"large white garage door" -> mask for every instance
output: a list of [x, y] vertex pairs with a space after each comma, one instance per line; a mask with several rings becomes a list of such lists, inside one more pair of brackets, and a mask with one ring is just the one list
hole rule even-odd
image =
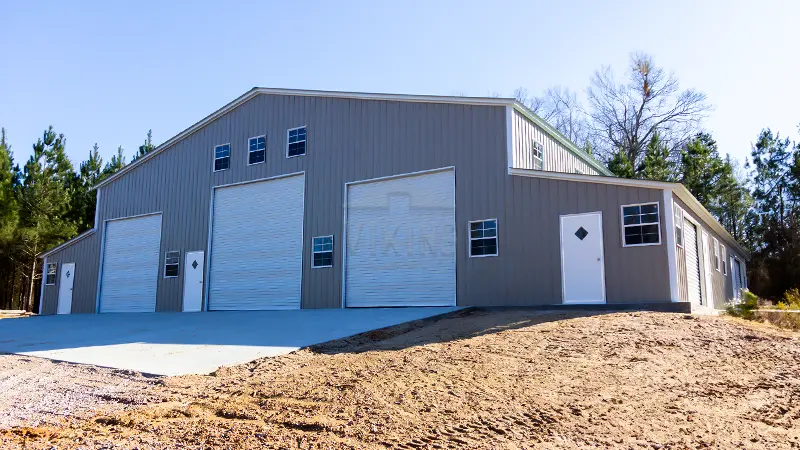
[[701, 305], [700, 271], [698, 253], [698, 246], [697, 231], [695, 225], [689, 221], [685, 219], [683, 228], [685, 231], [685, 249], [686, 261], [687, 283], [689, 300], [692, 304]]
[[210, 281], [208, 310], [243, 310], [296, 309], [300, 307], [301, 295], [304, 198], [304, 175], [288, 177], [215, 189], [213, 208], [212, 242], [210, 253]]
[[350, 185], [347, 189], [347, 206], [345, 304], [349, 307], [403, 306], [452, 306], [456, 303], [455, 183], [453, 170]]
[[107, 221], [105, 230], [102, 275], [100, 290], [100, 312], [155, 312], [157, 283], [158, 281], [162, 215], [156, 214], [136, 218]]

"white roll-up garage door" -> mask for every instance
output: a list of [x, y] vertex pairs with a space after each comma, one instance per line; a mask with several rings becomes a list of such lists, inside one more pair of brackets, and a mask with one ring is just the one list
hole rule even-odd
[[288, 177], [219, 188], [215, 189], [213, 209], [212, 242], [210, 252], [210, 280], [208, 310], [243, 310], [296, 309], [300, 307], [301, 296], [303, 236], [304, 192], [304, 175], [297, 175]]
[[349, 307], [408, 306], [451, 306], [456, 304], [455, 184], [453, 170], [348, 185], [347, 189], [345, 303]]
[[695, 225], [689, 221], [685, 219], [683, 228], [685, 235], [685, 245], [686, 263], [687, 283], [689, 300], [692, 304], [701, 305], [700, 271], [698, 253], [698, 246], [697, 231]]
[[108, 221], [105, 229], [99, 312], [155, 312], [157, 284], [159, 273], [159, 264], [162, 216], [157, 214], [132, 218]]

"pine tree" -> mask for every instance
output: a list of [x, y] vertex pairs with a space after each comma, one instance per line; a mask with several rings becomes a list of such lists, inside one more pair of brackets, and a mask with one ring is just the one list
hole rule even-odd
[[15, 193], [19, 175], [18, 173], [19, 169], [14, 166], [13, 157], [10, 146], [7, 141], [5, 128], [0, 128], [0, 255], [7, 254], [7, 245], [10, 242], [17, 224], [18, 216], [18, 204]]
[[135, 161], [139, 158], [145, 155], [154, 149], [156, 147], [152, 143], [152, 130], [148, 130], [145, 141], [138, 149], [138, 153], [133, 157], [131, 162]]
[[28, 281], [29, 288], [24, 308], [29, 311], [33, 309], [34, 292], [36, 281], [40, 279], [38, 254], [48, 248], [74, 236], [77, 230], [75, 224], [68, 219], [72, 193], [71, 188], [75, 175], [72, 165], [64, 152], [65, 140], [63, 135], [56, 135], [51, 126], [33, 146], [33, 153], [24, 168], [22, 183], [19, 190], [20, 208], [20, 226], [18, 230], [16, 262], [24, 269], [24, 275]]
[[81, 232], [94, 227], [94, 214], [96, 206], [96, 193], [91, 190], [100, 180], [103, 173], [102, 158], [99, 154], [99, 148], [96, 142], [86, 161], [81, 162], [77, 181], [73, 198], [73, 219], [78, 227], [78, 231]]
[[634, 178], [635, 174], [633, 164], [624, 152], [618, 150], [608, 162], [607, 165], [608, 169], [615, 175], [622, 178]]
[[739, 173], [739, 164], [728, 155], [723, 162], [722, 171], [717, 188], [718, 196], [711, 206], [710, 210], [733, 237], [738, 240], [742, 240], [744, 236], [745, 221], [747, 213], [752, 203], [752, 199], [746, 185], [746, 180], [743, 174]]
[[126, 165], [123, 147], [119, 146], [116, 154], [112, 156], [111, 160], [105, 165], [102, 171], [100, 178], [101, 180], [115, 173], [123, 168]]
[[697, 199], [702, 204], [708, 208], [713, 205], [719, 194], [718, 189], [718, 184], [724, 170], [722, 161], [718, 152], [716, 141], [708, 133], [699, 133], [685, 145], [681, 152], [681, 160], [679, 180]]
[[670, 153], [667, 145], [660, 137], [659, 132], [654, 132], [646, 147], [643, 162], [638, 171], [639, 177], [650, 180], [665, 181], [670, 181], [674, 178], [673, 170], [673, 165], [669, 158]]

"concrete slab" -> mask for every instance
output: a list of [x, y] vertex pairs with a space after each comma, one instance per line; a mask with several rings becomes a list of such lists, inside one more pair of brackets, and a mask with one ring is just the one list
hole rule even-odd
[[307, 346], [345, 337], [380, 328], [451, 312], [460, 308], [371, 308], [367, 309], [320, 309], [316, 310], [178, 313], [99, 314], [48, 316], [1, 320], [0, 325], [0, 353], [9, 353], [130, 370], [159, 375], [203, 374], [212, 372], [222, 365], [236, 365], [264, 357], [281, 355]]

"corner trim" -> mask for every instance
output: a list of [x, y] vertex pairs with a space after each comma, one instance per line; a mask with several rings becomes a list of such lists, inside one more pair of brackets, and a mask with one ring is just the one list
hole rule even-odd
[[663, 189], [664, 219], [665, 227], [664, 231], [666, 239], [669, 277], [670, 295], [671, 302], [680, 302], [680, 293], [678, 281], [678, 275], [677, 256], [675, 236], [674, 211], [672, 189]]
[[42, 277], [40, 285], [40, 302], [38, 310], [38, 315], [42, 314], [44, 300], [45, 282], [46, 273], [48, 261], [46, 255], [43, 259], [42, 268]]
[[506, 135], [507, 157], [507, 163], [509, 174], [514, 165], [514, 160], [513, 158], [514, 154], [513, 149], [514, 143], [513, 120], [513, 106], [506, 106]]

